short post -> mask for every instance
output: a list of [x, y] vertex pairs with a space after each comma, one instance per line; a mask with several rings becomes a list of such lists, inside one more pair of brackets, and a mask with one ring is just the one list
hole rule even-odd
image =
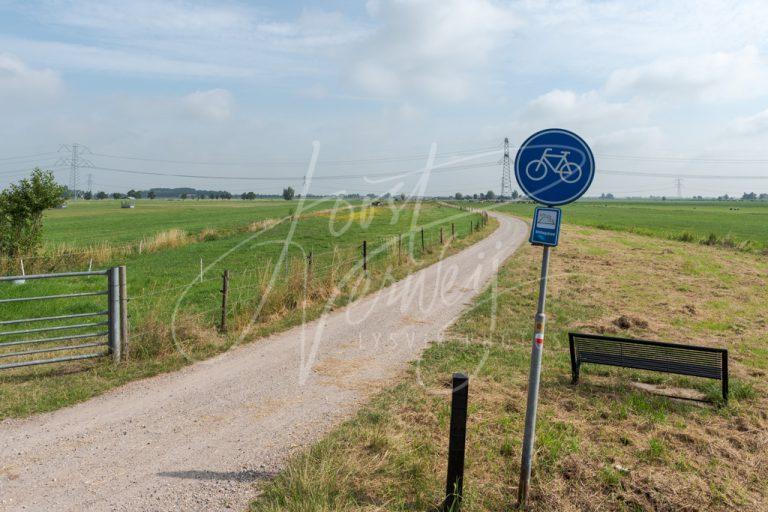
[[539, 293], [534, 333], [532, 343], [525, 423], [520, 477], [518, 493], [518, 508], [525, 508], [530, 482], [535, 438], [535, 431], [540, 378], [546, 319], [545, 310], [547, 281], [550, 252], [550, 246], [544, 246], [543, 251]]
[[402, 263], [401, 262], [401, 258], [402, 238], [402, 234], [398, 234], [398, 264]]
[[440, 245], [443, 245], [444, 242], [443, 237], [443, 228], [441, 225], [440, 229], [439, 234]]
[[308, 281], [311, 281], [312, 277], [312, 272], [313, 254], [312, 250], [310, 250], [307, 257], [307, 265]]
[[425, 243], [424, 232], [424, 228], [421, 228], [421, 241], [422, 253], [424, 253], [425, 249]]
[[121, 330], [120, 325], [120, 316], [119, 267], [113, 267], [107, 270], [108, 290], [108, 338], [109, 350], [113, 358], [113, 363], [119, 363], [121, 359], [121, 355], [120, 334]]
[[367, 241], [363, 240], [362, 248], [363, 264], [363, 268], [364, 272], [367, 272]]
[[222, 276], [222, 287], [221, 292], [222, 296], [221, 307], [220, 328], [220, 332], [225, 333], [227, 332], [226, 319], [227, 321], [227, 309], [228, 293], [229, 271], [224, 269]]
[[451, 223], [451, 237], [452, 239], [455, 238], [455, 223]]
[[468, 403], [468, 377], [461, 373], [454, 373], [452, 381], [452, 393], [447, 476], [446, 485], [446, 495], [443, 510], [447, 512], [455, 512], [459, 510], [462, 498], [465, 454], [466, 430]]
[[120, 311], [120, 333], [122, 353], [124, 359], [127, 359], [129, 353], [128, 318], [127, 279], [127, 273], [126, 266], [119, 266], [119, 289]]

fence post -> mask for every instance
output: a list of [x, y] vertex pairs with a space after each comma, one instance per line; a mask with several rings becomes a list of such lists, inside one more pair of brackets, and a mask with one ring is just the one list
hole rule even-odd
[[121, 354], [123, 359], [127, 360], [129, 353], [128, 320], [128, 316], [127, 281], [127, 270], [125, 265], [119, 267], [119, 289], [120, 311], [120, 322]]
[[443, 228], [441, 225], [440, 230], [440, 234], [439, 232], [440, 238], [440, 245], [443, 245], [444, 242], [443, 237]]
[[451, 223], [451, 237], [452, 239], [455, 238], [455, 223]]
[[467, 415], [468, 405], [468, 394], [469, 378], [463, 373], [454, 373], [452, 383], [452, 393], [447, 475], [446, 488], [446, 495], [443, 510], [447, 512], [457, 512], [461, 505], [463, 485]]
[[226, 321], [227, 317], [228, 285], [229, 279], [229, 270], [224, 270], [222, 277], [222, 285], [221, 293], [222, 295], [221, 310], [220, 331], [225, 334], [227, 331]]
[[402, 263], [401, 262], [401, 256], [402, 238], [402, 234], [398, 234], [398, 264]]
[[310, 250], [307, 257], [308, 277], [308, 281], [311, 281], [312, 277], [313, 254], [312, 250]]
[[367, 272], [367, 241], [363, 240], [362, 248], [363, 264], [363, 268], [364, 272]]
[[421, 228], [421, 237], [422, 255], [425, 251], [425, 243], [424, 232], [424, 228]]
[[121, 330], [120, 324], [119, 267], [113, 267], [107, 270], [108, 286], [108, 333], [109, 349], [115, 363], [119, 363], [121, 359], [121, 355], [120, 334]]

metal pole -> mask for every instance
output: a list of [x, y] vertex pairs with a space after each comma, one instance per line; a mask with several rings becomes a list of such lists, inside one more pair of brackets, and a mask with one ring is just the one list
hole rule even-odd
[[119, 288], [120, 310], [120, 326], [121, 352], [126, 359], [129, 353], [128, 347], [129, 343], [128, 330], [128, 310], [127, 287], [127, 271], [126, 266], [119, 266]]
[[222, 295], [221, 312], [220, 327], [220, 331], [225, 334], [227, 331], [226, 321], [227, 317], [228, 283], [229, 279], [229, 270], [224, 270], [222, 277], [222, 287], [221, 291]]
[[535, 319], [535, 328], [532, 345], [525, 424], [520, 477], [518, 493], [518, 508], [525, 508], [530, 484], [532, 460], [535, 438], [535, 430], [542, 358], [546, 318], [545, 312], [546, 294], [550, 250], [550, 246], [544, 246], [543, 251], [539, 293], [537, 311]]
[[119, 286], [119, 271], [118, 267], [113, 267], [108, 270], [108, 309], [109, 313], [108, 320], [109, 324], [108, 329], [108, 336], [110, 352], [112, 355], [114, 363], [119, 363], [121, 359], [120, 332], [120, 315], [119, 311], [120, 307]]
[[465, 374], [455, 373], [453, 377], [448, 458], [448, 464], [446, 486], [446, 495], [443, 510], [447, 512], [455, 512], [459, 510], [462, 498], [466, 436], [466, 428], [468, 405], [468, 378]]

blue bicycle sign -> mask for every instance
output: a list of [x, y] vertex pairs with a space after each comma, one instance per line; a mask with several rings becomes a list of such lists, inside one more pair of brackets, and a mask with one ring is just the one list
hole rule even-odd
[[578, 135], [564, 129], [548, 129], [536, 133], [527, 139], [519, 149], [515, 161], [515, 172], [518, 183], [526, 195], [537, 202], [550, 206], [567, 204], [581, 197], [589, 187], [593, 179], [595, 166], [593, 154], [588, 146]]

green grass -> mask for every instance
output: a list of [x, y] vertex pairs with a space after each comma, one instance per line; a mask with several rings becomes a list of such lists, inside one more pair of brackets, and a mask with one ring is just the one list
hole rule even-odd
[[[768, 467], [762, 447], [768, 423], [768, 387], [765, 382], [768, 333], [763, 309], [768, 301], [768, 264], [761, 256], [713, 247], [697, 247], [695, 253], [682, 242], [567, 226], [552, 259], [547, 340], [544, 352], [536, 452], [529, 505], [535, 511], [578, 510], [663, 510], [762, 511], [768, 497]], [[377, 395], [368, 406], [310, 450], [295, 457], [281, 475], [263, 486], [263, 494], [250, 505], [253, 512], [314, 510], [318, 502], [328, 506], [317, 510], [436, 510], [443, 498], [448, 432], [449, 397], [444, 386], [453, 371], [470, 372], [470, 409], [468, 422], [464, 511], [509, 511], [515, 502], [525, 410], [532, 323], [540, 251], [526, 246], [499, 271], [499, 317], [504, 319], [491, 331], [490, 289], [477, 298], [476, 303], [453, 327], [449, 341], [429, 346], [418, 363], [418, 380], [414, 371], [402, 383]], [[573, 330], [728, 347], [731, 355], [731, 394], [729, 403], [698, 404], [641, 391], [631, 384], [636, 381], [695, 388], [715, 397], [719, 382], [614, 368], [585, 365], [579, 385], [571, 386], [567, 333]], [[733, 316], [737, 307], [742, 331], [738, 337], [700, 328], [702, 322], [716, 324], [722, 316]], [[678, 272], [691, 257], [704, 270], [695, 277]], [[613, 322], [620, 314], [642, 321], [622, 330]], [[373, 453], [367, 448], [372, 431], [383, 450]], [[607, 251], [596, 255], [591, 249], [597, 243]]]
[[[117, 244], [132, 243], [160, 232], [176, 228], [195, 234], [206, 228], [217, 230], [245, 226], [254, 221], [288, 216], [296, 209], [298, 201], [270, 200], [243, 201], [239, 200], [187, 200], [143, 199], [136, 201], [136, 209], [121, 209], [119, 200], [101, 200], [69, 202], [68, 208], [45, 211], [43, 240], [46, 245], [56, 245], [65, 244], [72, 247], [82, 247], [107, 242]], [[332, 208], [334, 200], [325, 200], [312, 204], [311, 209]]]
[[[411, 204], [394, 210], [388, 207], [364, 207], [332, 214], [315, 212], [304, 215], [293, 225], [290, 219], [253, 233], [246, 231], [227, 236], [196, 239], [181, 246], [140, 254], [134, 252], [101, 265], [127, 265], [130, 327], [129, 364], [112, 367], [107, 360], [35, 367], [0, 372], [0, 417], [21, 416], [64, 406], [90, 397], [129, 380], [179, 368], [188, 362], [184, 355], [200, 360], [230, 348], [246, 325], [251, 326], [249, 339], [282, 330], [319, 315], [328, 300], [341, 305], [366, 293], [366, 282], [373, 289], [442, 257], [439, 240], [441, 228], [448, 253], [455, 252], [489, 232], [470, 232], [470, 222], [478, 223], [479, 216], [436, 204], [424, 204], [417, 208]], [[66, 300], [1, 304], [3, 319], [23, 318], [92, 312], [106, 309], [106, 296]], [[58, 280], [32, 280], [21, 286], [0, 282], [0, 298], [36, 296], [104, 290], [104, 276]], [[221, 300], [221, 273], [229, 269], [228, 336], [217, 334]], [[368, 273], [361, 283], [361, 246], [364, 239], [368, 244]], [[72, 334], [103, 331], [105, 326], [68, 330]], [[85, 262], [77, 261], [65, 270], [84, 270]], [[70, 320], [69, 324], [104, 320], [104, 318]], [[292, 240], [281, 263], [281, 252], [288, 237]], [[402, 234], [402, 251], [398, 258], [397, 236]], [[12, 329], [39, 327], [34, 324], [22, 324]], [[451, 223], [455, 226], [456, 238], [450, 241]], [[311, 271], [307, 266], [309, 252], [313, 253]], [[422, 227], [424, 231], [425, 249], [420, 248]], [[13, 338], [34, 339], [38, 333]], [[0, 350], [0, 354], [14, 350], [10, 346]], [[200, 280], [200, 259], [205, 269]], [[170, 326], [175, 327], [176, 341]]]
[[[584, 200], [563, 207], [563, 223], [649, 235], [682, 241], [757, 250], [768, 248], [768, 202], [724, 201], [606, 201]], [[529, 218], [532, 214], [534, 205], [526, 203], [515, 203], [502, 205], [492, 204], [493, 208]]]

